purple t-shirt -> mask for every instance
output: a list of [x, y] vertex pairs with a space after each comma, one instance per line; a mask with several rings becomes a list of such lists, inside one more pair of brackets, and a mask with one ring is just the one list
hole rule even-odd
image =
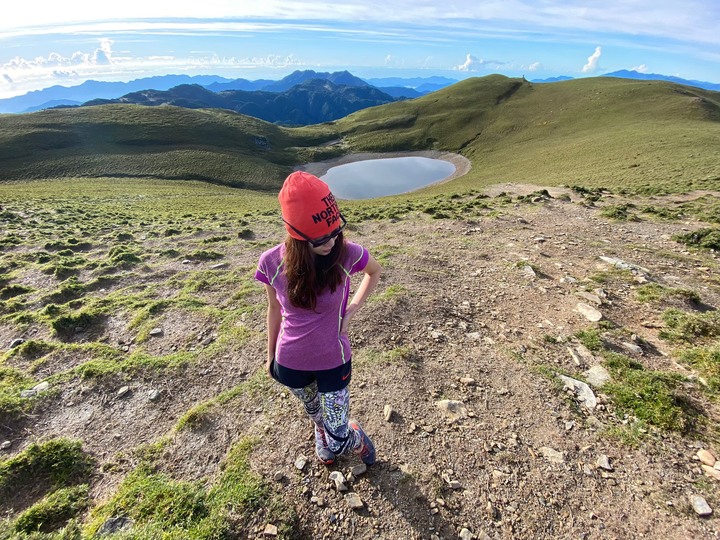
[[351, 285], [350, 275], [364, 269], [369, 259], [369, 252], [360, 245], [346, 241], [346, 257], [342, 264], [344, 275], [333, 294], [328, 287], [317, 296], [317, 304], [315, 310], [299, 308], [292, 305], [287, 294], [287, 282], [283, 267], [285, 251], [285, 244], [280, 244], [268, 250], [261, 255], [255, 277], [256, 279], [273, 287], [281, 307], [282, 320], [275, 351], [275, 360], [281, 365], [292, 369], [308, 371], [333, 369], [351, 360], [350, 344], [347, 335], [340, 335], [340, 327], [346, 308]]

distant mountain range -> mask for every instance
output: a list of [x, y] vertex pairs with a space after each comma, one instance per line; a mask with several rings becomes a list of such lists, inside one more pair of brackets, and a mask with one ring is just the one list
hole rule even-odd
[[[129, 82], [110, 82], [88, 81], [73, 87], [55, 86], [14, 97], [0, 100], [0, 113], [22, 113], [60, 106], [79, 106], [85, 104], [99, 104], [103, 100], [157, 105], [163, 103], [199, 108], [203, 107], [222, 106], [218, 103], [230, 103], [233, 110], [259, 110], [260, 104], [279, 103], [281, 99], [267, 95], [251, 96], [246, 94], [256, 92], [280, 94], [290, 92], [288, 99], [297, 103], [298, 95], [312, 93], [309, 88], [293, 91], [294, 87], [316, 80], [323, 80], [335, 85], [336, 89], [350, 87], [369, 90], [365, 95], [358, 90], [342, 90], [347, 103], [342, 103], [343, 99], [334, 99], [337, 110], [350, 110], [354, 108], [349, 102], [364, 103], [368, 106], [385, 103], [388, 97], [395, 99], [409, 99], [422, 96], [459, 82], [446, 77], [408, 78], [395, 77], [362, 79], [353, 75], [347, 71], [328, 73], [306, 70], [296, 71], [279, 81], [262, 79], [252, 81], [244, 79], [230, 79], [218, 76], [167, 75], [137, 79]], [[720, 92], [720, 84], [655, 74], [647, 74], [634, 71], [620, 70], [602, 76], [647, 80], [663, 80]], [[258, 117], [265, 119], [274, 118], [279, 122], [300, 123], [322, 116], [334, 120], [335, 113], [318, 115], [318, 111], [313, 112], [306, 107], [283, 118], [269, 112]], [[551, 83], [574, 79], [566, 75], [552, 78], [531, 80], [537, 83]], [[326, 96], [328, 87], [314, 84], [314, 93], [321, 92]], [[192, 90], [186, 86], [198, 87], [219, 96], [205, 94], [203, 98], [199, 90]], [[242, 92], [247, 93], [231, 95], [226, 92]], [[368, 92], [374, 87], [379, 93]]]
[[315, 79], [327, 80], [337, 85], [368, 87], [376, 87], [382, 92], [394, 98], [415, 98], [456, 83], [457, 80], [441, 77], [405, 79], [395, 78], [362, 80], [346, 71], [331, 73], [317, 72], [310, 70], [294, 72], [280, 80], [264, 80], [230, 79], [218, 76], [169, 75], [137, 79], [129, 82], [111, 82], [87, 81], [74, 87], [55, 86], [14, 97], [0, 100], [0, 113], [25, 113], [58, 106], [77, 106], [93, 100], [104, 99], [108, 100], [117, 99], [132, 93], [154, 90], [159, 91], [166, 91], [182, 85], [198, 85], [212, 92], [235, 90], [250, 92], [258, 91], [273, 92], [284, 92], [299, 84]]
[[[197, 84], [188, 84], [177, 86], [165, 91], [147, 90], [131, 93], [116, 99], [97, 99], [86, 102], [82, 106], [92, 106], [116, 103], [129, 103], [148, 106], [169, 105], [193, 109], [216, 108], [226, 109], [274, 123], [290, 126], [316, 124], [340, 119], [361, 109], [393, 102], [397, 99], [364, 82], [360, 84], [337, 84], [328, 79], [315, 78], [297, 83], [285, 90], [274, 91], [260, 90], [256, 91], [234, 90], [211, 91]], [[283, 88], [281, 84], [275, 88]]]

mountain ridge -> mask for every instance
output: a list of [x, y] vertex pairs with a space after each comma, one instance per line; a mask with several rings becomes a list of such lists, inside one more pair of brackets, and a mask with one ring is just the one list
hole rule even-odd
[[198, 85], [181, 85], [166, 91], [148, 90], [125, 95], [117, 99], [89, 101], [81, 106], [93, 106], [125, 103], [149, 106], [169, 105], [195, 109], [212, 108], [226, 109], [274, 123], [285, 125], [303, 125], [314, 124], [336, 120], [363, 108], [385, 104], [394, 101], [393, 97], [370, 85], [356, 86], [335, 83], [327, 79], [310, 79], [291, 86], [286, 90], [275, 92], [264, 90], [255, 91], [229, 90], [213, 92]]
[[[88, 81], [76, 86], [68, 87], [57, 85], [41, 90], [32, 91], [22, 95], [0, 100], [0, 113], [20, 113], [31, 112], [53, 106], [59, 102], [69, 103], [81, 103], [95, 99], [114, 99], [133, 92], [152, 89], [157, 90], [166, 90], [182, 84], [198, 84], [212, 91], [233, 90], [258, 91], [273, 85], [281, 86], [284, 79], [297, 79], [299, 73], [305, 74], [305, 80], [334, 74], [319, 74], [310, 70], [294, 72], [279, 81], [260, 79], [253, 81], [241, 78], [235, 79], [209, 75], [190, 76], [186, 75], [167, 75], [143, 78], [127, 82], [112, 82]], [[431, 93], [460, 81], [439, 76], [402, 78], [393, 77], [360, 79], [345, 71], [336, 73], [346, 73], [358, 80], [376, 87], [394, 97], [403, 97], [412, 98]], [[708, 82], [688, 80], [656, 74], [644, 74], [634, 71], [623, 70], [602, 75], [649, 80], [664, 80], [711, 90], [720, 90], [720, 84]], [[568, 76], [559, 76], [546, 79], [534, 79], [530, 82], [545, 83], [557, 82], [574, 79]]]

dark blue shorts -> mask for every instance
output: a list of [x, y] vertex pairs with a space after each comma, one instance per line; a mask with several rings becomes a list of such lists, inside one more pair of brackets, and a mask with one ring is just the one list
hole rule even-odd
[[351, 361], [349, 361], [339, 367], [327, 370], [308, 371], [291, 369], [283, 366], [273, 360], [270, 369], [270, 373], [273, 379], [287, 387], [297, 389], [306, 387], [317, 381], [318, 391], [324, 393], [338, 391], [346, 387], [349, 383], [351, 379]]

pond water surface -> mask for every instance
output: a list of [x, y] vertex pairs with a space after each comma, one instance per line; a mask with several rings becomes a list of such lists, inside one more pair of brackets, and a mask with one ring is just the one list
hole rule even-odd
[[328, 184], [335, 197], [341, 199], [366, 199], [409, 192], [443, 180], [455, 172], [455, 166], [447, 161], [422, 157], [401, 157], [397, 158], [373, 159], [354, 162], [330, 168], [321, 178]]

